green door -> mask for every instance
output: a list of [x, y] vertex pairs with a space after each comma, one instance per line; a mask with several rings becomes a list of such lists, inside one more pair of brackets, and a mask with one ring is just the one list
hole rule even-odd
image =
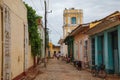
[[92, 65], [95, 65], [95, 39], [93, 38], [91, 42], [92, 52]]
[[112, 37], [112, 47], [113, 59], [114, 67], [113, 65], [114, 69], [114, 73], [116, 74], [119, 73], [119, 61], [118, 48], [118, 36], [117, 31], [115, 31], [111, 33]]

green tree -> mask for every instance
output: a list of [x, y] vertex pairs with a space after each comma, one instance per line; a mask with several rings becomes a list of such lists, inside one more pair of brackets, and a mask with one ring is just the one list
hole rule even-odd
[[28, 24], [29, 38], [29, 43], [31, 44], [31, 48], [32, 54], [34, 57], [37, 56], [42, 55], [40, 54], [41, 46], [41, 40], [40, 36], [38, 32], [38, 27], [37, 20], [38, 18], [42, 18], [42, 17], [37, 15], [35, 10], [27, 4], [25, 2], [25, 5], [27, 9], [27, 14]]

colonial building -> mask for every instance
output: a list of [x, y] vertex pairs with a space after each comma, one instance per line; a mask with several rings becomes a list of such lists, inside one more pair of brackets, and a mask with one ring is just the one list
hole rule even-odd
[[67, 44], [68, 48], [68, 57], [72, 57], [72, 60], [81, 61], [82, 63], [82, 67], [85, 68], [86, 67], [85, 64], [89, 62], [88, 57], [88, 35], [85, 34], [85, 33], [89, 28], [89, 24], [82, 24], [80, 25], [76, 28], [65, 38], [64, 42]]
[[91, 65], [99, 65], [104, 64], [107, 72], [110, 73], [119, 74], [120, 72], [120, 12], [117, 11], [112, 14], [102, 19], [101, 22], [88, 30], [87, 34], [90, 36], [89, 39], [91, 43], [90, 47], [91, 55]]
[[[81, 9], [77, 9], [73, 8], [67, 9], [65, 8], [63, 15], [63, 39], [65, 39], [68, 34], [72, 32], [71, 31], [77, 27], [78, 25], [83, 23], [83, 11]], [[68, 53], [67, 48], [68, 47], [64, 44], [66, 43], [60, 42], [61, 46], [63, 50], [61, 50], [64, 55], [66, 55]]]
[[83, 14], [82, 10], [73, 8], [67, 9], [65, 8], [63, 15], [63, 35], [64, 39], [73, 29], [75, 29], [78, 25], [83, 23]]
[[22, 1], [23, 0], [0, 0], [0, 40], [0, 59], [0, 78], [3, 80], [18, 80], [29, 68], [33, 66], [33, 64], [32, 60], [33, 60], [31, 56], [31, 52], [28, 46], [29, 41], [28, 36], [28, 32], [27, 15], [27, 10], [25, 6]]
[[89, 29], [89, 24], [83, 24], [79, 26], [71, 33], [71, 36], [75, 37], [74, 38], [74, 46], [73, 44], [74, 48], [74, 59], [82, 62], [82, 66], [83, 68], [88, 67], [88, 61], [89, 63], [88, 56], [89, 58], [88, 53], [88, 35], [84, 33]]
[[41, 39], [41, 46], [40, 55], [41, 53], [40, 57], [41, 59], [45, 58], [45, 32], [42, 21], [41, 19], [38, 19], [38, 29], [39, 35]]
[[63, 56], [65, 56], [67, 55], [63, 52], [65, 52], [64, 49], [64, 39], [60, 39], [58, 43], [59, 45], [60, 43], [60, 51]]
[[51, 42], [49, 42], [49, 48], [48, 52], [47, 57], [51, 57], [52, 58], [54, 54], [55, 52], [56, 54], [60, 52], [60, 46], [55, 45]]

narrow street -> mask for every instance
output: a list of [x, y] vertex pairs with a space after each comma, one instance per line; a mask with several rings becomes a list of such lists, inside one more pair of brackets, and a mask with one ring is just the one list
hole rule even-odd
[[48, 68], [44, 68], [42, 67], [44, 66], [40, 67], [40, 69], [43, 73], [38, 75], [35, 80], [102, 80], [104, 79], [95, 78], [90, 75], [92, 74], [87, 71], [81, 70], [83, 71], [78, 71], [75, 67], [74, 68], [72, 64], [67, 64], [64, 62], [60, 60], [54, 59], [50, 59], [52, 60], [49, 60], [47, 67]]

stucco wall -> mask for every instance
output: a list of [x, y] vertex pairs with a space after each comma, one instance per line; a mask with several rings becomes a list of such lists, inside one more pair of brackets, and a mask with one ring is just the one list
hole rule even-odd
[[71, 19], [72, 17], [76, 17], [76, 24], [82, 24], [83, 22], [83, 14], [82, 10], [76, 9], [72, 10], [70, 9], [66, 9], [68, 10], [64, 10], [64, 20], [65, 24], [71, 24]]
[[29, 44], [28, 49], [28, 66], [27, 64], [28, 68], [29, 68], [33, 66], [33, 61], [34, 63], [33, 59], [33, 55], [32, 57], [31, 53], [32, 55], [31, 50], [31, 46]]
[[[1, 31], [2, 28], [1, 23], [1, 19], [0, 21], [0, 80], [1, 78], [1, 73], [2, 61], [2, 29]], [[1, 8], [0, 10], [0, 20], [1, 18]]]
[[27, 10], [25, 6], [22, 1], [23, 0], [3, 0], [3, 2], [12, 10], [12, 14], [13, 13], [18, 17], [22, 19], [22, 22], [23, 20], [26, 24], [27, 22], [27, 17], [26, 19], [27, 15]]
[[[11, 66], [12, 70], [11, 68], [12, 72], [12, 78], [13, 78], [23, 72], [24, 68], [24, 26], [23, 21], [14, 14], [11, 13], [11, 53], [12, 51], [11, 58]], [[16, 66], [17, 64], [17, 68]]]
[[78, 33], [80, 34], [78, 34], [73, 38], [75, 39], [74, 44], [75, 49], [76, 48], [74, 51], [75, 54], [74, 55], [76, 60], [78, 60], [85, 61], [84, 56], [85, 50], [84, 45], [85, 47], [85, 42], [88, 38], [88, 36], [84, 34]]
[[27, 23], [27, 12], [25, 7], [23, 3], [22, 4], [22, 0], [3, 0], [4, 4], [6, 4], [10, 9], [10, 18], [11, 34], [11, 71], [12, 71], [11, 73], [12, 79], [21, 74], [24, 70], [24, 25], [28, 24]]
[[65, 57], [68, 53], [68, 49], [66, 48], [69, 46], [65, 45], [65, 43], [63, 43], [63, 53]]
[[[83, 14], [82, 10], [78, 9], [65, 9], [64, 11], [63, 18], [64, 16], [63, 21], [64, 21], [63, 32], [63, 36], [64, 38], [68, 35], [68, 31], [69, 33], [78, 26], [78, 24], [82, 24], [83, 22]], [[73, 24], [71, 23], [71, 19], [72, 17], [76, 17], [76, 24]]]

